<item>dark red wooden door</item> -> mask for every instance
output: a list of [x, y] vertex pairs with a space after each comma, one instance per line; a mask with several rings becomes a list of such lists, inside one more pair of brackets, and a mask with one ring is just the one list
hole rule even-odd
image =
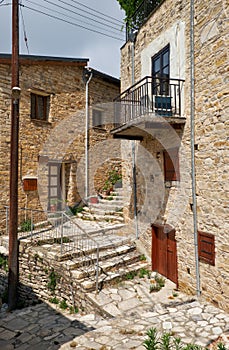
[[152, 270], [156, 271], [172, 281], [178, 285], [177, 262], [177, 256], [175, 234], [175, 229], [169, 229], [165, 226], [152, 226]]

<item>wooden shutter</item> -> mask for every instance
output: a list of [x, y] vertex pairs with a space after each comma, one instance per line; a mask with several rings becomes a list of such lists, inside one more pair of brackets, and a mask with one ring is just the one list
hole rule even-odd
[[199, 260], [202, 261], [209, 263], [209, 264], [214, 266], [215, 264], [215, 239], [214, 235], [207, 233], [199, 231], [198, 234], [198, 246]]
[[179, 150], [178, 148], [174, 148], [167, 151], [165, 149], [164, 154], [164, 171], [165, 181], [180, 181], [179, 161]]
[[37, 189], [37, 179], [32, 179], [26, 178], [28, 179], [24, 179], [23, 182], [23, 187], [24, 191], [36, 191]]

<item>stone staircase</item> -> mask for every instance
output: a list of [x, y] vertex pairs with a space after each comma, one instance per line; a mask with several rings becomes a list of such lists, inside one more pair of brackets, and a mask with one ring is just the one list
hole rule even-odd
[[123, 209], [124, 205], [128, 202], [127, 198], [123, 195], [123, 189], [119, 189], [111, 192], [109, 195], [98, 196], [92, 197], [89, 200], [88, 206], [84, 207], [84, 210], [77, 215], [84, 220], [95, 221], [99, 222], [104, 221], [112, 223], [124, 223], [123, 213]]
[[[71, 219], [61, 230], [59, 221], [57, 229], [59, 232], [52, 241], [52, 228], [45, 231], [37, 232], [32, 236], [32, 242], [29, 234], [21, 236], [20, 240], [28, 246], [31, 242], [31, 250], [34, 256], [38, 256], [48, 262], [54, 262], [57, 268], [59, 265], [61, 271], [66, 271], [66, 275], [70, 276], [75, 285], [80, 286], [81, 290], [86, 293], [95, 291], [97, 286], [99, 291], [106, 286], [127, 279], [132, 279], [142, 269], [150, 269], [148, 262], [142, 258], [142, 254], [137, 250], [134, 233], [130, 234], [125, 231], [125, 227], [122, 209], [125, 204], [125, 199], [120, 191], [111, 193], [108, 197], [103, 198], [99, 198], [98, 202], [92, 201], [84, 211]], [[3, 235], [0, 239], [0, 252], [4, 253], [8, 251], [8, 237]], [[82, 229], [85, 234], [80, 233], [80, 240], [77, 232], [72, 230], [70, 226], [71, 221], [75, 222]], [[88, 239], [99, 245], [99, 259], [97, 264], [98, 251], [95, 244], [93, 247], [88, 244]], [[63, 245], [61, 248], [60, 233], [62, 232]], [[98, 271], [98, 279], [96, 282], [96, 271]], [[74, 250], [70, 250], [72, 246], [78, 248]]]
[[[148, 262], [142, 259], [142, 254], [137, 249], [133, 237], [123, 237], [115, 234], [103, 235], [94, 234], [92, 239], [100, 241], [98, 269], [99, 274], [98, 283], [98, 289], [101, 290], [104, 286], [126, 279], [131, 278], [136, 275], [139, 270], [149, 268]], [[90, 292], [96, 289], [96, 264], [95, 266], [97, 255], [96, 250], [89, 252], [89, 255], [85, 249], [84, 254], [76, 253], [69, 259], [68, 255], [61, 257], [61, 264], [65, 265], [69, 271], [71, 271], [72, 278], [79, 283], [85, 292]]]

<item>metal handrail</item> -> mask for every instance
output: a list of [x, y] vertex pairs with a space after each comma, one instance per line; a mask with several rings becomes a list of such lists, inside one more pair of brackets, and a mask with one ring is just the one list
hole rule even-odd
[[181, 94], [184, 81], [183, 79], [168, 78], [164, 77], [160, 78], [150, 76], [146, 76], [140, 80], [117, 96], [114, 101], [115, 103], [115, 118], [114, 123], [117, 125], [125, 124], [130, 121], [145, 115], [147, 113], [153, 112], [158, 115], [170, 117], [181, 117]]
[[[96, 291], [98, 291], [99, 264], [99, 257], [100, 247], [98, 243], [88, 234], [86, 230], [85, 230], [71, 217], [64, 212], [62, 212], [61, 221], [61, 255], [67, 252], [71, 251], [71, 253], [75, 252], [81, 254], [85, 257], [87, 255], [86, 263], [84, 263], [84, 266], [92, 266], [94, 262], [95, 269], [96, 283]], [[64, 233], [63, 235], [64, 227], [65, 222], [69, 223], [67, 229], [73, 230], [70, 241], [66, 243], [64, 241]], [[70, 223], [70, 228], [69, 226]]]
[[[67, 253], [71, 255], [76, 254], [85, 258], [83, 265], [90, 267], [94, 265], [95, 269], [96, 291], [98, 291], [99, 263], [99, 258], [100, 246], [78, 223], [74, 221], [72, 217], [65, 212], [61, 211], [57, 212], [52, 212], [26, 208], [19, 208], [18, 213], [19, 222], [18, 233], [18, 239], [30, 239], [33, 244], [39, 244], [39, 242], [47, 240], [56, 243], [60, 243], [60, 255], [62, 256]], [[6, 215], [6, 234], [8, 234], [9, 217], [8, 213], [9, 211], [9, 207], [5, 205]]]

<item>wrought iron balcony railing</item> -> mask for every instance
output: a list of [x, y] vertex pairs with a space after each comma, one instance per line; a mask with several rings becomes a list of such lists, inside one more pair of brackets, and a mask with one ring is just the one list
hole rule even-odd
[[132, 30], [138, 30], [143, 24], [147, 19], [152, 12], [165, 0], [143, 0], [134, 13], [131, 19], [127, 22], [126, 29], [126, 41], [128, 41]]
[[153, 112], [153, 116], [174, 117], [178, 118], [181, 117], [181, 105], [182, 101], [181, 94], [184, 81], [185, 80], [179, 79], [154, 78], [147, 76], [142, 79], [126, 90], [115, 99], [115, 119], [114, 123], [117, 125], [122, 125], [140, 117]]

